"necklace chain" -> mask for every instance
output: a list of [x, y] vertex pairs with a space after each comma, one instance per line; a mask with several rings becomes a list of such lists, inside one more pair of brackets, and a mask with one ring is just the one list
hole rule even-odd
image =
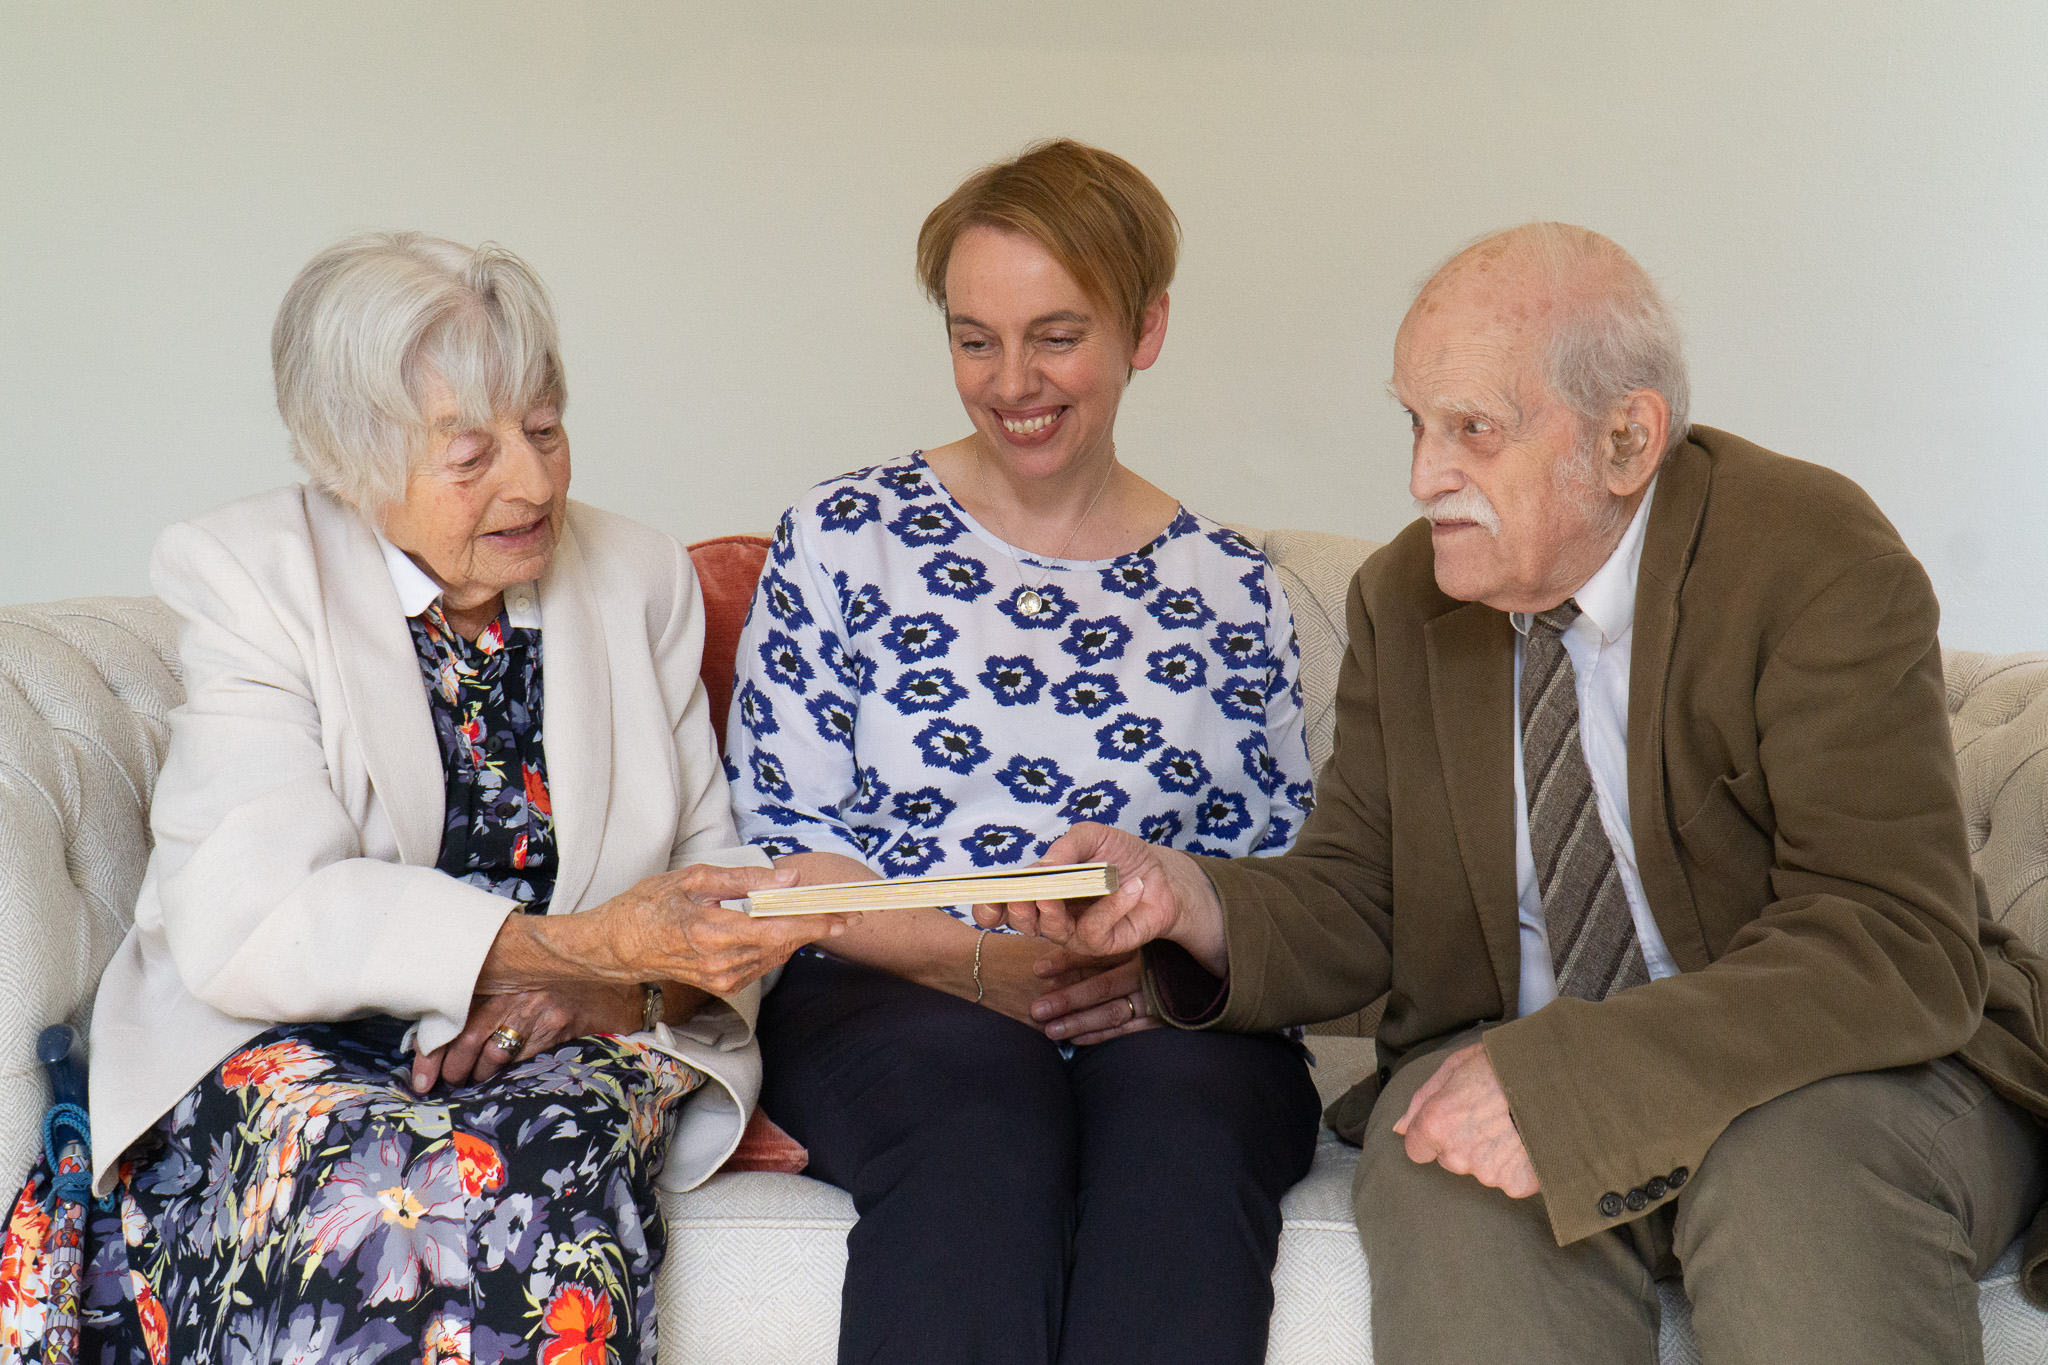
[[[1038, 589], [1051, 576], [1052, 568], [1048, 565], [1037, 584], [1027, 582], [1015, 548], [1009, 538], [999, 534], [999, 538], [1012, 562], [1021, 586], [1013, 599], [1019, 612], [1026, 616], [1034, 616], [1044, 609], [1044, 599]], [[1057, 553], [1051, 558], [1063, 560], [1101, 498], [1117, 467], [1115, 452], [1112, 446], [1109, 464], [1093, 495]], [[981, 448], [977, 442], [974, 447], [978, 487], [985, 496], [988, 486]]]

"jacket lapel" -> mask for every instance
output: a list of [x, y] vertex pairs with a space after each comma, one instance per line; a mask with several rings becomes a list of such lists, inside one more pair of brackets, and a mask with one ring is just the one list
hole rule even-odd
[[605, 634], [588, 569], [566, 517], [561, 541], [549, 572], [540, 583], [543, 653], [543, 744], [560, 862], [550, 909], [563, 912], [576, 910], [597, 869], [612, 783], [612, 702]]
[[403, 863], [431, 867], [438, 861], [445, 810], [444, 776], [429, 707], [409, 628], [373, 532], [356, 511], [310, 487], [305, 495], [321, 589], [324, 616], [347, 711], [343, 728], [359, 745], [375, 798], [386, 810]]
[[1710, 961], [1690, 887], [1679, 860], [1664, 774], [1664, 719], [1680, 613], [1679, 596], [1704, 516], [1711, 477], [1710, 461], [1697, 445], [1689, 441], [1673, 453], [1660, 472], [1639, 568], [1630, 679], [1627, 745], [1631, 818], [1637, 863], [1647, 901], [1675, 963], [1683, 972], [1703, 969]]
[[1513, 780], [1513, 628], [1506, 614], [1473, 602], [1427, 622], [1424, 627], [1435, 731], [1456, 837], [1505, 1010], [1510, 1013], [1519, 997], [1520, 939], [1515, 883]]

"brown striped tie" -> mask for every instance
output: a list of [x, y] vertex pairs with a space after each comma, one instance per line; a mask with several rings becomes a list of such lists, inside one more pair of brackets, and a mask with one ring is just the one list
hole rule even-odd
[[1526, 637], [1519, 693], [1530, 837], [1559, 995], [1595, 1001], [1648, 980], [1648, 972], [1611, 845], [1599, 815], [1581, 739], [1574, 670], [1560, 636], [1582, 613], [1573, 600], [1535, 616]]

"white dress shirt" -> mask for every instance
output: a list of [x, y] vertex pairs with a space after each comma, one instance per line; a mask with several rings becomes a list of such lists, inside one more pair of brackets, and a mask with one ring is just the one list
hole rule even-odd
[[[1575, 675], [1582, 745], [1601, 822], [1611, 846], [1651, 980], [1678, 973], [1645, 900], [1630, 825], [1627, 737], [1630, 668], [1637, 579], [1648, 517], [1655, 490], [1655, 479], [1609, 560], [1572, 596], [1583, 613], [1561, 637]], [[1510, 613], [1516, 632], [1513, 707], [1516, 866], [1521, 950], [1519, 1013], [1525, 1017], [1557, 997], [1556, 980], [1530, 835], [1519, 701], [1520, 682], [1531, 615]]]
[[[441, 596], [441, 587], [404, 552], [383, 536], [381, 532], [375, 532], [376, 540], [406, 618], [416, 618]], [[504, 608], [509, 627], [540, 630], [542, 624], [538, 592], [535, 584], [530, 582], [505, 589]]]

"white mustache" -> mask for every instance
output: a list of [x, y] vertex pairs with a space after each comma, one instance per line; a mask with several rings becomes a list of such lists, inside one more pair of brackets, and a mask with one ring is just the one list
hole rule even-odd
[[1458, 521], [1475, 523], [1490, 535], [1498, 536], [1501, 528], [1498, 514], [1485, 494], [1475, 486], [1467, 486], [1429, 500], [1415, 499], [1417, 511], [1433, 522]]

